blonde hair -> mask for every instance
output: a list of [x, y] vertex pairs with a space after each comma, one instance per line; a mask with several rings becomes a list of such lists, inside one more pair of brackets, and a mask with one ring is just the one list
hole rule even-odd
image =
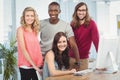
[[21, 22], [20, 20], [21, 26], [23, 26], [25, 29], [27, 26], [25, 20], [25, 13], [28, 11], [33, 11], [34, 13], [35, 19], [32, 25], [32, 28], [35, 33], [36, 33], [37, 35], [40, 30], [40, 24], [37, 13], [36, 12], [32, 7], [26, 7], [23, 12], [21, 18]]

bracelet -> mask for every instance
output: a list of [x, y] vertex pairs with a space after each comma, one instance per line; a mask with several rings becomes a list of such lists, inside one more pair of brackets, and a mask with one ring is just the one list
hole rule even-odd
[[80, 66], [80, 62], [75, 62], [74, 64], [78, 66]]

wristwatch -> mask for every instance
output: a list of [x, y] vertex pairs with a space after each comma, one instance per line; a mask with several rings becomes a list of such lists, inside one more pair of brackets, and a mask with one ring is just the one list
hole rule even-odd
[[78, 66], [80, 66], [80, 62], [75, 62], [74, 64]]

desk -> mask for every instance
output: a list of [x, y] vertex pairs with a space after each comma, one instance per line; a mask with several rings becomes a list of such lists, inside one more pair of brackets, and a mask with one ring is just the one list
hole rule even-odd
[[89, 73], [85, 75], [81, 76], [67, 75], [56, 77], [49, 77], [45, 80], [120, 80], [120, 72], [118, 72], [114, 74], [103, 74], [92, 72], [93, 73]]

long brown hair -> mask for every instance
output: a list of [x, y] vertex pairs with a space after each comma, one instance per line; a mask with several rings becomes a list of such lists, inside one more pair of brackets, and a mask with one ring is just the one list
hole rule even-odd
[[72, 15], [73, 19], [71, 23], [73, 27], [74, 25], [75, 28], [79, 27], [80, 23], [79, 21], [79, 17], [77, 15], [77, 11], [79, 8], [80, 7], [84, 5], [86, 6], [86, 13], [85, 20], [84, 24], [86, 28], [89, 24], [91, 17], [89, 16], [87, 4], [83, 2], [81, 2], [77, 4], [74, 10], [73, 17]]
[[62, 36], [66, 37], [66, 41], [67, 39], [67, 38], [65, 34], [66, 33], [60, 32], [58, 32], [55, 36], [53, 42], [52, 50], [53, 50], [55, 57], [55, 61], [57, 62], [59, 69], [63, 69], [62, 68], [64, 65], [66, 70], [67, 69], [69, 68], [69, 60], [68, 51], [69, 51], [68, 47], [62, 52], [62, 56], [59, 52], [59, 50], [57, 46], [58, 42], [61, 37]]
[[24, 28], [28, 27], [26, 26], [25, 17], [25, 13], [28, 11], [33, 11], [34, 13], [35, 19], [32, 25], [32, 28], [35, 33], [38, 34], [38, 33], [40, 29], [40, 25], [37, 13], [36, 12], [32, 7], [26, 7], [23, 12], [21, 18], [21, 22], [20, 20], [21, 26], [25, 27]]

